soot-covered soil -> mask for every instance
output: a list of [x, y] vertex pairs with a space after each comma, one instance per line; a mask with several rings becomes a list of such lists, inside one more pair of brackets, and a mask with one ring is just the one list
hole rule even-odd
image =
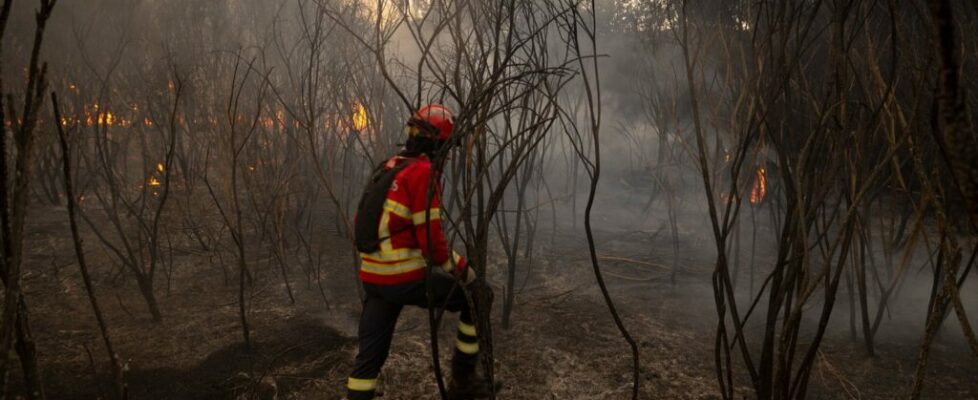
[[[179, 244], [172, 270], [159, 273], [157, 289], [165, 320], [153, 323], [131, 278], [119, 274], [93, 237], [85, 240], [99, 298], [118, 352], [125, 362], [131, 395], [135, 399], [340, 399], [355, 351], [359, 307], [346, 243], [334, 235], [321, 242], [329, 246], [322, 291], [298, 272], [293, 274], [296, 303], [291, 304], [276, 269], [256, 253], [249, 313], [254, 349], [243, 348], [235, 276], [226, 281], [222, 270], [202, 253], [192, 252], [190, 242]], [[582, 235], [566, 233], [540, 241], [542, 249], [526, 266], [530, 273], [518, 294], [511, 327], [504, 329], [499, 322], [501, 291], [498, 286], [493, 318], [497, 377], [506, 383], [501, 399], [629, 399], [632, 375], [630, 350], [615, 328], [590, 272]], [[670, 283], [666, 260], [673, 259], [668, 239], [646, 233], [609, 231], [598, 233], [604, 255], [640, 261], [644, 264], [606, 258], [604, 264], [610, 289], [641, 353], [641, 399], [692, 399], [719, 398], [713, 367], [715, 316], [709, 284], [710, 251], [701, 249], [708, 244], [691, 240], [683, 241], [676, 284]], [[63, 208], [43, 208], [32, 214], [24, 285], [48, 395], [52, 399], [93, 399], [111, 391], [105, 353], [74, 259]], [[902, 335], [881, 335], [877, 357], [870, 357], [844, 332], [830, 332], [823, 345], [813, 376], [811, 398], [903, 398], [909, 389], [917, 342]], [[401, 316], [391, 355], [382, 374], [383, 399], [438, 399], [430, 359], [426, 311], [408, 308]], [[925, 398], [978, 398], [978, 364], [960, 343], [949, 338], [934, 347]], [[442, 364], [446, 369], [455, 319], [449, 316], [441, 328]], [[749, 380], [740, 372], [738, 395], [750, 397]], [[493, 278], [502, 276], [502, 264], [489, 266]]]

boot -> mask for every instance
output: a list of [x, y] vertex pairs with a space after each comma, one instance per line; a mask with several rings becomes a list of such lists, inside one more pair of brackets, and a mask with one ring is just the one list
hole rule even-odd
[[493, 393], [498, 393], [502, 386], [501, 382], [496, 382], [492, 387], [486, 378], [472, 370], [464, 372], [453, 372], [452, 379], [449, 384], [448, 395], [448, 400], [470, 400], [490, 398]]

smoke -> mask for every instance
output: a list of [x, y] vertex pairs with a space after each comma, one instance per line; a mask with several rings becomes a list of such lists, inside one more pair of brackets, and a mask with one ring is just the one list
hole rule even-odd
[[[234, 56], [254, 64], [254, 80], [243, 86], [249, 94], [260, 92], [263, 75], [275, 88], [256, 109], [274, 127], [316, 120], [316, 138], [292, 132], [290, 152], [307, 145], [326, 151], [339, 145], [350, 151], [300, 166], [305, 189], [318, 186], [319, 179], [336, 179], [338, 203], [350, 211], [369, 167], [395, 151], [408, 107], [378, 70], [376, 55], [354, 35], [368, 36], [377, 12], [372, 2], [141, 0], [96, 0], [60, 3], [47, 33], [45, 52], [54, 91], [73, 93], [75, 115], [96, 104], [117, 109], [154, 107], [143, 100], [164, 98], [174, 69], [184, 75], [193, 90], [185, 108], [224, 119]], [[601, 178], [593, 217], [601, 254], [657, 261], [676, 270], [678, 287], [687, 289], [698, 304], [686, 311], [691, 317], [713, 322], [710, 279], [716, 252], [702, 175], [696, 160], [688, 84], [679, 47], [669, 27], [673, 17], [661, 9], [617, 9], [618, 1], [597, 1], [599, 40], [597, 44], [601, 91]], [[538, 161], [508, 188], [500, 215], [512, 236], [520, 183], [527, 183], [525, 202], [534, 228], [545, 234], [583, 237], [582, 219], [589, 178], [575, 151], [591, 155], [595, 144], [568, 136], [568, 125], [556, 124], [549, 130]], [[749, 304], [775, 266], [783, 215], [777, 171], [771, 170], [768, 200], [758, 205], [742, 204], [738, 225], [728, 247], [741, 304]], [[879, 327], [880, 336], [912, 344], [920, 339], [933, 286], [931, 251], [922, 239], [911, 245], [904, 278], [891, 293]], [[431, 65], [419, 65], [423, 52], [407, 25], [391, 30], [382, 57], [408, 102], [454, 102], [432, 78]], [[16, 92], [33, 35], [31, 1], [16, 1], [1, 62], [7, 88]], [[711, 155], [711, 177], [717, 200], [734, 196], [726, 153], [732, 133], [710, 125], [704, 130]], [[870, 319], [895, 276], [900, 258], [871, 245], [874, 270], [869, 272]], [[851, 320], [863, 317], [846, 283], [842, 283], [830, 323], [833, 333], [849, 334]], [[579, 80], [559, 92], [566, 116], [585, 132], [589, 124]], [[725, 118], [731, 94], [708, 79], [700, 90], [705, 109]], [[962, 300], [973, 322], [978, 312], [978, 284], [973, 277], [962, 286]], [[744, 164], [739, 193], [743, 198], [757, 167], [768, 165], [773, 155], [760, 155]], [[443, 33], [430, 46], [448, 69], [455, 68], [450, 38]], [[354, 132], [341, 122], [359, 105], [366, 107], [367, 126]], [[309, 206], [318, 212], [294, 211], [300, 216], [322, 215], [328, 203], [318, 191]], [[962, 334], [952, 312], [944, 329], [947, 341], [961, 341]], [[712, 78], [722, 74], [713, 59], [706, 59], [701, 75]], [[551, 31], [547, 45], [553, 56], [563, 56], [557, 34]], [[189, 140], [206, 136], [203, 123], [185, 128]], [[824, 303], [820, 293], [815, 293], [807, 317], [812, 318]], [[411, 18], [424, 14], [426, 3], [414, 2]], [[879, 219], [898, 219], [900, 211], [883, 210]], [[620, 285], [623, 297], [646, 288]], [[320, 92], [307, 93], [310, 81], [324, 86]], [[332, 175], [314, 175], [317, 161]], [[127, 119], [138, 122], [151, 117], [133, 112]], [[318, 4], [326, 4], [332, 15], [321, 14]], [[974, 248], [973, 238], [964, 238], [965, 249]], [[870, 241], [879, 244], [887, 240], [879, 235]], [[628, 12], [651, 15], [640, 20]], [[510, 124], [500, 118], [493, 127]], [[341, 16], [348, 26], [338, 26]], [[757, 309], [767, 307], [763, 298]]]

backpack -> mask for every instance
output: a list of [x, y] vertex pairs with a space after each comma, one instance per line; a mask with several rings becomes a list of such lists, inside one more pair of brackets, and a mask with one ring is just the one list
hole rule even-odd
[[372, 253], [378, 250], [381, 242], [389, 237], [378, 238], [378, 230], [383, 211], [383, 207], [387, 198], [387, 194], [397, 174], [413, 163], [414, 159], [409, 158], [389, 170], [384, 170], [384, 166], [388, 161], [381, 163], [374, 171], [362, 194], [358, 204], [355, 220], [355, 242], [358, 252]]

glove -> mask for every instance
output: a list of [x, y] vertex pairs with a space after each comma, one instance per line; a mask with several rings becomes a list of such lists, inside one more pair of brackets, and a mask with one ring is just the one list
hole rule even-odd
[[467, 262], [467, 260], [456, 254], [458, 260], [454, 270], [452, 271], [452, 275], [465, 286], [469, 286], [476, 281], [476, 272]]
[[465, 286], [469, 286], [476, 281], [476, 274], [472, 267], [468, 266], [461, 269], [457, 269], [453, 275]]
[[466, 286], [475, 281], [476, 277], [475, 272], [469, 267], [465, 258], [453, 251], [452, 254], [452, 259], [441, 265], [442, 270], [450, 274]]

